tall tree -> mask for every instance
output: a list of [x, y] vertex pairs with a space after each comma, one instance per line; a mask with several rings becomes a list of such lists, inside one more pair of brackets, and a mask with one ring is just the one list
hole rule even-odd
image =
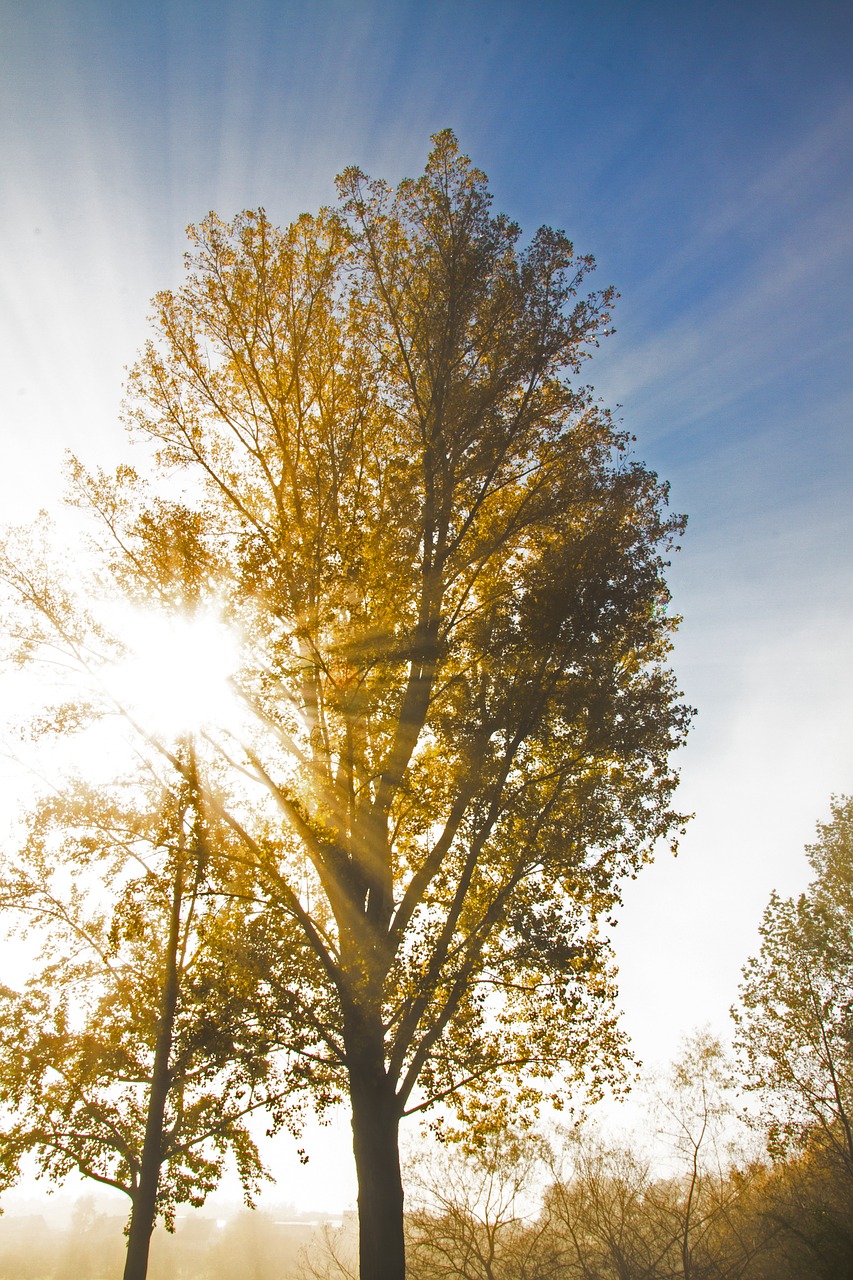
[[815, 876], [805, 892], [793, 899], [772, 894], [761, 925], [761, 950], [744, 968], [739, 1005], [732, 1011], [737, 1027], [736, 1045], [746, 1088], [761, 1098], [761, 1125], [766, 1128], [771, 1154], [776, 1157], [800, 1153], [815, 1144], [833, 1157], [843, 1177], [853, 1179], [853, 948], [853, 796], [833, 800], [830, 822], [818, 825], [818, 839], [805, 850]]
[[101, 515], [111, 579], [126, 596], [179, 608], [184, 593], [212, 601], [244, 639], [238, 687], [255, 716], [252, 730], [207, 729], [207, 746], [268, 797], [262, 827], [243, 811], [221, 811], [276, 908], [297, 923], [312, 958], [303, 976], [310, 1016], [349, 1092], [359, 1193], [362, 1280], [398, 1280], [405, 1273], [398, 1122], [440, 1100], [464, 1108], [532, 1102], [555, 1075], [601, 1079], [617, 1071], [623, 1045], [614, 1016], [612, 973], [597, 923], [619, 901], [619, 887], [682, 822], [670, 804], [676, 778], [669, 759], [689, 720], [666, 664], [675, 619], [667, 613], [666, 557], [684, 522], [667, 511], [667, 487], [630, 456], [630, 442], [575, 374], [609, 327], [613, 292], [581, 293], [593, 260], [575, 255], [566, 235], [543, 227], [523, 248], [516, 224], [491, 212], [487, 184], [447, 131], [436, 136], [424, 175], [391, 188], [350, 169], [339, 180], [341, 204], [277, 230], [261, 210], [191, 228], [185, 285], [155, 297], [155, 335], [130, 376], [130, 429], [156, 446], [149, 473], [74, 474], [82, 500]]

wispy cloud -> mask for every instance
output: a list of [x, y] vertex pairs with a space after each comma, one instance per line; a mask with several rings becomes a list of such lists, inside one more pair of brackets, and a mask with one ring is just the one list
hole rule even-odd
[[[642, 416], [644, 434], [655, 436], [683, 430], [703, 420], [720, 419], [738, 403], [764, 389], [794, 382], [808, 386], [818, 400], [823, 397], [819, 380], [809, 373], [852, 342], [853, 324], [845, 278], [853, 285], [853, 167], [839, 176], [837, 158], [846, 130], [853, 130], [853, 98], [831, 121], [800, 141], [786, 155], [748, 184], [741, 203], [732, 197], [712, 213], [698, 235], [646, 282], [640, 300], [627, 300], [638, 320], [648, 320], [655, 296], [663, 294], [680, 275], [694, 274], [701, 261], [717, 266], [719, 275], [672, 312], [667, 323], [638, 338], [635, 332], [604, 365], [607, 390]], [[719, 246], [748, 230], [755, 246], [746, 262], [727, 261]]]

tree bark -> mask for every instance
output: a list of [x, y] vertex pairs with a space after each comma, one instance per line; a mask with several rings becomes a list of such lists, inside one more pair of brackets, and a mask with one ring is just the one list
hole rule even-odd
[[363, 1031], [353, 1052], [348, 1051], [352, 1114], [353, 1144], [358, 1183], [359, 1253], [359, 1280], [405, 1280], [405, 1251], [403, 1225], [403, 1193], [399, 1154], [399, 1105], [393, 1085], [385, 1069], [381, 1021], [377, 1018], [373, 1036], [366, 1037]]
[[126, 1260], [123, 1280], [146, 1280], [151, 1237], [156, 1215], [156, 1200], [163, 1155], [163, 1138], [166, 1104], [171, 1082], [169, 1066], [178, 996], [178, 967], [177, 960], [183, 891], [183, 879], [180, 868], [175, 878], [163, 985], [140, 1170], [129, 1224]]

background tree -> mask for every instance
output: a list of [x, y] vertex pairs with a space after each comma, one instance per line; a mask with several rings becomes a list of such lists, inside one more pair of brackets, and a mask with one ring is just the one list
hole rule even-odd
[[443, 1099], [464, 1111], [510, 1095], [526, 1107], [575, 1078], [611, 1078], [624, 1051], [612, 1005], [613, 981], [597, 921], [619, 901], [619, 887], [682, 822], [670, 804], [676, 777], [669, 760], [689, 721], [666, 664], [674, 620], [667, 612], [666, 557], [684, 522], [666, 511], [667, 488], [628, 455], [629, 442], [574, 374], [608, 328], [612, 292], [580, 293], [593, 260], [576, 256], [564, 234], [543, 228], [522, 249], [518, 226], [491, 211], [486, 182], [446, 132], [437, 136], [424, 175], [393, 190], [350, 169], [340, 180], [341, 205], [277, 231], [261, 211], [224, 223], [212, 215], [193, 230], [184, 287], [155, 298], [155, 336], [130, 377], [129, 421], [157, 449], [149, 476], [74, 473], [80, 499], [104, 520], [103, 563], [125, 599], [179, 608], [186, 594], [216, 607], [244, 640], [238, 687], [255, 716], [252, 730], [207, 729], [207, 748], [269, 801], [217, 810], [265, 886], [272, 908], [298, 926], [304, 941], [303, 1010], [342, 1076], [352, 1106], [363, 1280], [402, 1278], [405, 1264], [398, 1128], [401, 1117]]
[[831, 1280], [853, 1274], [853, 1192], [849, 1180], [839, 1176], [837, 1165], [826, 1151], [811, 1150], [760, 1169], [747, 1190], [746, 1202], [752, 1231], [761, 1244], [748, 1275], [753, 1280]]
[[538, 1214], [540, 1183], [546, 1167], [547, 1144], [534, 1133], [514, 1132], [502, 1126], [471, 1136], [458, 1148], [419, 1149], [407, 1170], [410, 1207], [407, 1213], [407, 1274], [415, 1280], [448, 1280], [451, 1276], [474, 1280], [541, 1280], [550, 1274], [541, 1245], [545, 1225]]
[[772, 895], [761, 924], [761, 951], [744, 966], [739, 1005], [732, 1010], [737, 1029], [735, 1042], [744, 1086], [760, 1102], [752, 1122], [765, 1138], [774, 1165], [768, 1171], [758, 1210], [773, 1238], [766, 1275], [847, 1275], [853, 1265], [853, 1062], [851, 1036], [853, 1001], [853, 797], [833, 799], [829, 823], [818, 824], [818, 839], [805, 850], [815, 878], [797, 899]]
[[833, 1155], [839, 1175], [853, 1180], [853, 877], [853, 797], [833, 800], [830, 822], [818, 825], [818, 840], [805, 850], [815, 877], [805, 892], [794, 900], [772, 895], [761, 925], [761, 950], [744, 968], [739, 1003], [733, 1012], [737, 1030], [736, 1041], [745, 1088], [760, 1098], [760, 1126], [766, 1130], [770, 1152], [775, 1157], [802, 1152], [813, 1145]]
[[680, 1054], [661, 1081], [650, 1082], [652, 1133], [614, 1141], [586, 1123], [568, 1133], [552, 1164], [553, 1180], [545, 1198], [547, 1252], [558, 1261], [557, 1273], [572, 1280], [595, 1276], [626, 1280], [717, 1280], [747, 1276], [767, 1236], [749, 1202], [757, 1174], [735, 1142], [737, 1128], [730, 1069], [719, 1039], [703, 1030], [687, 1039]]
[[666, 1143], [674, 1177], [671, 1194], [667, 1194], [666, 1183], [657, 1185], [652, 1197], [658, 1204], [658, 1216], [680, 1260], [677, 1274], [687, 1280], [710, 1276], [740, 1275], [748, 1258], [740, 1248], [729, 1248], [743, 1182], [730, 1176], [734, 1165], [733, 1141], [736, 1118], [732, 1092], [732, 1074], [721, 1040], [704, 1029], [686, 1039], [680, 1056], [674, 1061], [662, 1089], [656, 1092], [660, 1134]]
[[658, 1207], [653, 1197], [655, 1178], [650, 1157], [630, 1144], [606, 1140], [588, 1125], [567, 1134], [561, 1150], [555, 1150], [551, 1164], [552, 1181], [546, 1191], [543, 1208], [546, 1222], [545, 1252], [553, 1261], [554, 1273], [563, 1280], [587, 1280], [588, 1276], [619, 1280], [655, 1280], [670, 1273], [668, 1256], [673, 1240], [667, 1231], [661, 1240]]
[[[34, 1153], [40, 1173], [58, 1182], [74, 1170], [131, 1198], [125, 1280], [144, 1280], [151, 1233], [158, 1214], [172, 1230], [177, 1204], [200, 1205], [219, 1181], [227, 1151], [233, 1153], [247, 1197], [264, 1173], [255, 1142], [244, 1125], [248, 1114], [264, 1106], [271, 1126], [296, 1120], [297, 1059], [274, 1064], [270, 1055], [280, 1046], [278, 1009], [271, 1017], [269, 962], [239, 876], [224, 855], [228, 837], [205, 812], [201, 795], [178, 776], [169, 787], [157, 778], [96, 791], [85, 786], [52, 795], [34, 809], [21, 855], [6, 860], [0, 885], [0, 903], [40, 947], [40, 960], [20, 991], [0, 991], [4, 1032], [0, 1054], [0, 1158], [5, 1185], [15, 1180], [22, 1156]], [[277, 985], [286, 974], [287, 959], [277, 950], [272, 975]]]

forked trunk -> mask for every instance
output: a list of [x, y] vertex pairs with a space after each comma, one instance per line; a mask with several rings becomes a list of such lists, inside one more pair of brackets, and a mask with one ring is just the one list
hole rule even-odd
[[386, 1074], [383, 1061], [371, 1054], [372, 1062], [351, 1061], [350, 1070], [353, 1142], [358, 1184], [359, 1256], [359, 1280], [405, 1280], [405, 1253], [403, 1227], [403, 1193], [398, 1144], [399, 1110], [393, 1087]]

